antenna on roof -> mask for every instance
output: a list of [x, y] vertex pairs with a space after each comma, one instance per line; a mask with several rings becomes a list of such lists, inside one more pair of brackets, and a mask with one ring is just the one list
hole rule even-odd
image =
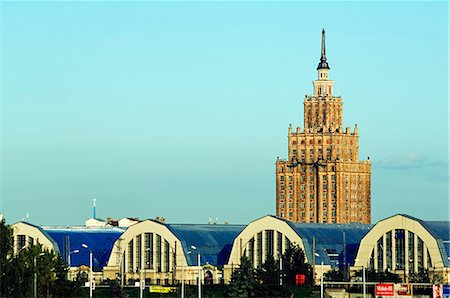
[[29, 214], [27, 211], [26, 216], [26, 222], [29, 222]]
[[96, 216], [96, 198], [93, 198], [93, 217], [95, 220]]

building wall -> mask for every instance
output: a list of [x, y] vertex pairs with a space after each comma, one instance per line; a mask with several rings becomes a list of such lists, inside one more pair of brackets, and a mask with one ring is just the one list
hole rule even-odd
[[448, 268], [445, 268], [443, 257], [440, 252], [436, 238], [426, 230], [420, 222], [402, 215], [397, 215], [378, 222], [362, 240], [358, 251], [353, 270], [360, 270], [363, 266], [374, 270], [380, 272], [388, 271], [396, 273], [403, 277], [407, 278], [409, 274], [416, 274], [422, 272], [440, 272], [444, 274], [443, 279], [449, 281]]
[[[195, 284], [198, 277], [198, 266], [188, 266], [184, 252], [179, 239], [164, 225], [154, 221], [149, 220], [145, 220], [129, 227], [115, 243], [108, 264], [104, 269], [105, 277], [113, 279], [118, 277], [121, 279], [123, 274], [124, 283], [127, 284], [131, 281], [137, 280], [141, 278], [145, 279], [147, 284], [161, 284], [161, 285], [178, 283], [184, 278], [186, 284]], [[200, 271], [202, 283], [205, 283], [205, 276], [211, 274], [214, 283], [219, 283], [222, 277], [221, 271], [212, 265], [206, 265], [201, 267]], [[190, 253], [196, 253], [193, 249]]]
[[43, 249], [47, 249], [59, 253], [59, 249], [40, 229], [35, 226], [23, 222], [19, 222], [12, 225], [14, 241], [14, 252], [17, 253], [21, 249], [28, 246], [33, 245], [41, 244]]
[[298, 245], [304, 250], [303, 242], [296, 232], [284, 221], [270, 216], [266, 216], [250, 223], [234, 240], [233, 245], [228, 262], [224, 267], [224, 279], [227, 284], [230, 281], [232, 270], [240, 265], [240, 260], [243, 255], [249, 258], [255, 268], [259, 268], [262, 264], [266, 262], [268, 255], [272, 255], [278, 261], [281, 252], [282, 255], [291, 243], [293, 245]]

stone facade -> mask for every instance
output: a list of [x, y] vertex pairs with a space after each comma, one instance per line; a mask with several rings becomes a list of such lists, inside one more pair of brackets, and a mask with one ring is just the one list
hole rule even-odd
[[352, 132], [348, 126], [344, 129], [342, 125], [342, 97], [333, 95], [334, 81], [328, 79], [329, 69], [325, 54], [325, 32], [322, 31], [322, 50], [321, 61], [318, 67], [318, 79], [313, 81], [314, 95], [306, 95], [304, 101], [304, 129], [298, 127], [294, 130], [289, 125], [288, 134], [288, 160], [276, 159], [276, 206], [277, 216], [296, 222], [329, 223], [348, 223], [352, 222], [371, 223], [370, 160], [358, 161], [358, 129], [356, 125]]

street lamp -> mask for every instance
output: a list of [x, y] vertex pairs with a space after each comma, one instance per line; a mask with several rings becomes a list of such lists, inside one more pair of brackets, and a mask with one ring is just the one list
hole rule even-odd
[[281, 287], [282, 285], [282, 255], [280, 251], [278, 251], [279, 261], [280, 265], [279, 263], [280, 269], [279, 267], [280, 271], [280, 278], [279, 283]]
[[[182, 278], [181, 293], [181, 298], [184, 298], [184, 266], [185, 266], [184, 262], [184, 258], [182, 258]], [[191, 251], [187, 251], [186, 255], [187, 254], [191, 254]]]
[[[92, 289], [93, 281], [93, 275], [92, 264], [93, 254], [91, 249], [89, 249], [90, 253], [89, 258], [89, 266], [90, 270], [89, 283], [89, 297], [92, 298], [93, 294], [93, 287]], [[81, 246], [86, 249], [88, 249], [89, 248], [87, 244], [83, 243], [82, 242]]]
[[68, 274], [68, 278], [70, 281], [70, 276], [71, 260], [71, 254], [76, 254], [80, 252], [80, 250], [79, 249], [75, 249], [75, 250], [69, 252], [68, 257], [68, 268], [69, 266]]
[[[201, 298], [201, 280], [200, 278], [201, 274], [200, 259], [200, 255], [199, 250], [197, 255], [198, 257], [198, 298]], [[193, 250], [197, 250], [197, 247], [193, 245], [191, 245], [191, 247]]]
[[[143, 280], [143, 276], [142, 276], [144, 268], [143, 269], [144, 265], [143, 260], [144, 259], [142, 254], [140, 257], [141, 258], [140, 271], [140, 298], [143, 298], [143, 291], [145, 287], [145, 280]], [[148, 249], [145, 249], [145, 252], [150, 250], [150, 248], [146, 248]]]
[[[35, 256], [33, 257], [34, 271], [34, 288], [33, 286], [34, 292], [34, 298], [37, 298], [37, 257]], [[41, 256], [45, 255], [44, 251], [37, 256]]]

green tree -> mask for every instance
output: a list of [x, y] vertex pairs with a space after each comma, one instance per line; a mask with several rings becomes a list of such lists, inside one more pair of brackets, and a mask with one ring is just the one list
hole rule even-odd
[[345, 281], [345, 272], [344, 272], [340, 270], [333, 269], [324, 274], [324, 279], [328, 281]]
[[257, 289], [256, 293], [258, 297], [288, 297], [291, 295], [284, 286], [279, 284], [282, 277], [283, 272], [279, 269], [279, 265], [271, 255], [268, 255], [266, 261], [262, 266], [262, 267], [256, 270], [256, 278], [259, 285]]
[[225, 292], [226, 297], [256, 297], [256, 290], [258, 286], [255, 276], [253, 266], [249, 259], [243, 256], [241, 259], [241, 265], [233, 271], [231, 277], [231, 281], [227, 288]]
[[300, 246], [296, 245], [296, 246], [291, 245], [285, 252], [282, 258], [283, 259], [283, 263], [284, 283], [288, 285], [295, 285], [296, 279], [296, 274], [304, 274], [306, 278], [306, 285], [313, 285], [312, 266], [305, 262], [305, 254], [303, 250]]
[[0, 224], [0, 297], [34, 297], [34, 285], [36, 280], [37, 292], [38, 297], [45, 297], [49, 296], [56, 297], [79, 297], [81, 288], [79, 283], [73, 282], [67, 280], [67, 268], [60, 256], [49, 250], [43, 250], [41, 245], [30, 245], [21, 249], [14, 256], [13, 251], [13, 235], [11, 227], [2, 220]]

